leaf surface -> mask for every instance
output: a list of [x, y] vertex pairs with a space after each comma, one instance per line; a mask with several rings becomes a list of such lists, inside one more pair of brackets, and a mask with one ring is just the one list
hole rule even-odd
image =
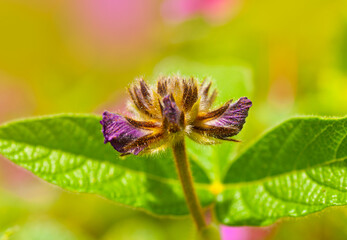
[[297, 217], [321, 210], [328, 206], [347, 205], [347, 118], [329, 119], [307, 117], [305, 118], [298, 118], [287, 121], [275, 128], [263, 137], [237, 158], [229, 167], [223, 180], [224, 190], [217, 198], [216, 211], [219, 221], [227, 225], [268, 225], [282, 217]]
[[[157, 154], [146, 156], [130, 156], [121, 158], [117, 152], [108, 144], [104, 146], [99, 117], [92, 115], [57, 115], [48, 117], [29, 119], [2, 125], [0, 129], [0, 153], [15, 163], [27, 169], [36, 175], [49, 182], [71, 191], [97, 194], [119, 203], [144, 210], [157, 215], [171, 215], [175, 216], [189, 214], [177, 176], [171, 152], [167, 151]], [[199, 197], [203, 206], [211, 204], [214, 198], [208, 189], [209, 177], [195, 161], [190, 161]]]
[[[233, 161], [232, 144], [228, 143], [212, 147], [200, 146], [188, 141], [188, 151], [197, 191], [203, 207], [214, 203], [214, 195], [223, 190], [217, 197], [216, 214], [221, 223], [229, 225], [267, 225], [282, 217], [291, 216], [302, 216], [330, 206], [347, 204], [347, 119], [296, 118], [283, 123], [264, 136], [257, 142]], [[130, 156], [122, 159], [110, 145], [104, 145], [98, 116], [90, 115], [58, 115], [49, 117], [32, 119], [9, 123], [0, 127], [0, 152], [15, 163], [29, 170], [49, 182], [71, 191], [97, 194], [119, 203], [141, 209], [157, 215], [171, 215], [176, 216], [189, 214], [187, 209], [170, 151], [148, 156]], [[220, 181], [220, 185], [214, 185]]]

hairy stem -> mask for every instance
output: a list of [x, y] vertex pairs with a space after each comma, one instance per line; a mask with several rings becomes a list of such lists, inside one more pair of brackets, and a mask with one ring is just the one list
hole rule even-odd
[[198, 199], [194, 188], [192, 174], [191, 175], [190, 165], [187, 157], [184, 136], [178, 141], [172, 146], [177, 170], [179, 177], [184, 193], [186, 201], [192, 217], [196, 225], [199, 232], [200, 232], [207, 227], [199, 200]]

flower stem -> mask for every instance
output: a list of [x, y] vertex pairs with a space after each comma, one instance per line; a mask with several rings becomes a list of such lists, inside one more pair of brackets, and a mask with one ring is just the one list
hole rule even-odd
[[183, 190], [188, 207], [199, 232], [200, 232], [207, 227], [206, 221], [205, 221], [201, 206], [196, 194], [193, 183], [193, 180], [190, 168], [190, 165], [187, 157], [184, 136], [183, 138], [175, 142], [172, 147], [175, 160], [176, 167]]

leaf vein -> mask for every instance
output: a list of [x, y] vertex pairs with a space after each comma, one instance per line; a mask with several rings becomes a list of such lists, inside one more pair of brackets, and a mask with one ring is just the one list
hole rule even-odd
[[338, 191], [343, 193], [347, 192], [347, 188], [346, 190], [340, 189], [336, 187], [329, 185], [316, 179], [307, 171], [305, 172], [308, 177], [310, 180], [318, 185], [330, 188], [330, 189]]
[[266, 184], [263, 184], [263, 185], [265, 192], [267, 192], [269, 196], [282, 202], [292, 203], [301, 205], [310, 206], [321, 206], [324, 204], [313, 204], [302, 202], [295, 201], [291, 199], [287, 199], [281, 196], [279, 196], [274, 193], [270, 190]]

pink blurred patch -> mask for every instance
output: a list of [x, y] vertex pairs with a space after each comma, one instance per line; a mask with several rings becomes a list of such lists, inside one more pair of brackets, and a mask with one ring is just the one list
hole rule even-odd
[[129, 113], [127, 109], [127, 104], [129, 100], [129, 96], [127, 95], [126, 95], [123, 91], [119, 93], [117, 92], [113, 95], [110, 96], [109, 100], [106, 101], [95, 109], [94, 112], [95, 113], [101, 115], [102, 115], [103, 112], [107, 110], [107, 111], [124, 115], [129, 115]]
[[[3, 73], [0, 73], [0, 123], [19, 118], [33, 115], [35, 110], [35, 100], [29, 88], [27, 88], [22, 84], [20, 84], [20, 81], [9, 76]], [[29, 184], [31, 177], [24, 169], [20, 168], [4, 158], [5, 157], [0, 156], [0, 184], [5, 186], [5, 188], [11, 189], [15, 186], [22, 186], [26, 184]]]
[[271, 233], [272, 227], [232, 227], [222, 226], [221, 229], [222, 239], [225, 240], [263, 240], [267, 238]]
[[71, 1], [68, 5], [69, 22], [67, 27], [71, 30], [70, 34], [75, 38], [76, 45], [82, 45], [82, 51], [91, 51], [102, 56], [109, 56], [121, 58], [125, 58], [132, 53], [145, 50], [151, 40], [156, 23], [155, 18], [155, 6], [152, 1], [134, 0], [86, 0], [82, 1]]
[[14, 83], [16, 80], [11, 79], [11, 77], [0, 73], [0, 122], [2, 122], [17, 118], [24, 117], [32, 115], [35, 109], [34, 96], [30, 93], [30, 89], [26, 88], [23, 85]]
[[23, 168], [21, 168], [17, 166], [5, 158], [1, 156], [0, 157], [0, 181], [4, 188], [10, 189], [14, 189], [20, 187], [32, 185], [32, 183], [34, 180], [34, 176]]
[[222, 22], [230, 18], [239, 8], [240, 0], [166, 0], [162, 5], [162, 14], [165, 19], [171, 22], [181, 22], [187, 20], [196, 16], [197, 15], [201, 15], [209, 21], [215, 23]]
[[108, 44], [115, 42], [121, 42], [126, 44], [128, 40], [134, 41], [136, 36], [144, 34], [144, 28], [148, 19], [146, 15], [148, 8], [144, 1], [138, 0], [88, 0], [84, 1], [78, 1], [79, 6], [77, 10], [84, 24], [80, 26], [84, 31], [89, 32], [90, 36]]

